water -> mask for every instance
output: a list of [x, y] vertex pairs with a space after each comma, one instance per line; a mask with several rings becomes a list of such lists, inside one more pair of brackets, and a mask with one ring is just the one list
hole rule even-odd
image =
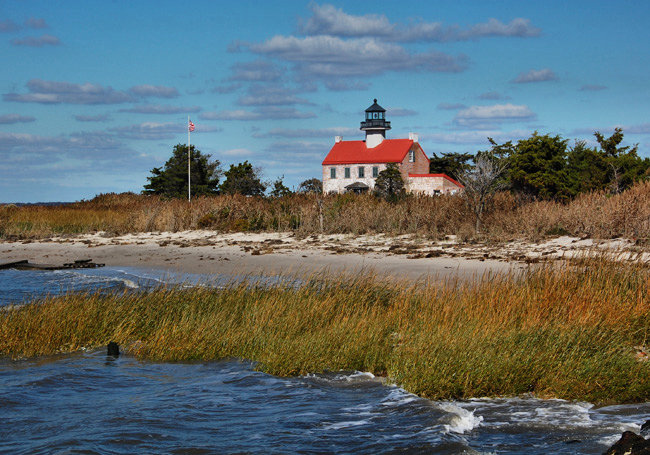
[[[414, 396], [367, 373], [352, 372], [281, 379], [255, 370], [253, 363], [230, 360], [202, 363], [146, 363], [125, 355], [114, 360], [103, 350], [20, 361], [0, 359], [0, 453], [68, 453], [171, 453], [428, 453], [449, 454], [472, 453], [602, 453], [626, 430], [638, 432], [641, 424], [650, 418], [650, 403], [597, 408], [587, 403], [528, 398], [480, 399], [458, 402], [435, 402]], [[76, 289], [142, 290], [168, 280], [188, 283], [188, 276], [173, 276], [153, 271], [108, 268], [85, 271], [46, 272], [26, 271], [22, 272], [0, 271], [0, 292], [4, 303], [18, 303], [27, 296]]]
[[226, 281], [226, 277], [221, 276], [207, 277], [201, 275], [185, 274], [149, 269], [142, 269], [131, 267], [103, 267], [94, 269], [73, 269], [49, 271], [35, 270], [20, 271], [16, 270], [0, 270], [0, 306], [12, 304], [17, 304], [47, 295], [57, 295], [72, 291], [86, 291], [119, 292], [126, 290], [145, 290], [168, 283], [181, 285], [204, 284], [212, 284], [217, 285]]

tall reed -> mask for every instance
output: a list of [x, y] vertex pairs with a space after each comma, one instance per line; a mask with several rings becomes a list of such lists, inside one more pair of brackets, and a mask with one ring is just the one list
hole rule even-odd
[[[165, 200], [158, 197], [128, 194], [103, 194], [91, 200], [60, 206], [0, 206], [0, 239], [27, 239], [103, 231], [112, 234], [158, 231], [177, 231], [195, 229], [206, 229], [228, 232], [292, 231], [300, 235], [308, 235], [321, 232], [321, 215], [324, 233], [385, 233], [390, 235], [415, 234], [436, 238], [452, 234], [468, 240], [475, 236], [473, 216], [461, 196], [409, 197], [395, 203], [389, 203], [369, 195], [333, 195], [327, 196], [298, 194], [280, 198], [247, 197], [235, 195], [196, 198], [190, 205], [185, 200]], [[500, 193], [495, 197], [484, 218], [481, 236], [488, 240], [500, 241], [518, 238], [537, 240], [549, 234], [566, 234], [599, 238], [625, 237], [647, 242], [650, 235], [650, 182], [637, 184], [623, 193], [611, 196], [603, 192], [585, 194], [566, 204], [549, 201], [521, 201], [509, 193]]]
[[476, 282], [419, 283], [390, 281], [369, 275], [308, 277], [298, 284], [289, 281], [271, 286], [232, 283], [223, 289], [197, 288], [162, 288], [149, 293], [99, 294], [70, 294], [0, 312], [0, 354], [17, 358], [75, 351], [83, 347], [98, 347], [115, 340], [135, 356], [161, 361], [207, 360], [234, 357], [256, 360], [262, 370], [278, 375], [292, 375], [331, 370], [363, 370], [386, 376], [414, 393], [435, 399], [514, 395], [531, 392], [540, 396], [606, 402], [650, 401], [650, 362], [637, 361], [634, 347], [648, 343], [650, 324], [650, 276], [647, 265], [612, 263], [602, 259], [587, 260], [579, 266], [539, 267], [518, 275], [490, 276]]

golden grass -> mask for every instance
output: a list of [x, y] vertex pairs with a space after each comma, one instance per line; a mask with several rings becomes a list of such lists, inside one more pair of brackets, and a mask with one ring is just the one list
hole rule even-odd
[[299, 285], [283, 284], [262, 287], [234, 283], [223, 289], [198, 288], [162, 288], [149, 293], [126, 293], [117, 295], [73, 294], [44, 300], [15, 309], [0, 312], [0, 354], [16, 358], [75, 351], [83, 347], [98, 347], [114, 340], [138, 357], [162, 361], [206, 360], [233, 357], [255, 360], [263, 370], [276, 375], [291, 375], [330, 370], [360, 370], [385, 375], [411, 392], [434, 399], [517, 395], [533, 391], [538, 396], [606, 402], [650, 401], [650, 363], [636, 361], [633, 347], [647, 343], [650, 320], [650, 273], [642, 264], [613, 263], [600, 259], [585, 261], [581, 266], [539, 267], [518, 275], [493, 276], [474, 283], [393, 283], [371, 276], [311, 277]]
[[[196, 198], [190, 205], [185, 200], [165, 200], [158, 197], [128, 194], [103, 194], [91, 200], [57, 207], [39, 206], [18, 207], [9, 205], [0, 206], [0, 239], [26, 239], [105, 231], [112, 234], [158, 231], [175, 231], [195, 229], [209, 229], [221, 231], [292, 231], [300, 235], [320, 233], [320, 215], [317, 200], [322, 199], [323, 229], [325, 233], [385, 233], [390, 235], [415, 234], [437, 239], [453, 233], [465, 241], [475, 237], [473, 216], [460, 196], [410, 197], [396, 203], [389, 203], [369, 195], [341, 195], [323, 196], [298, 194], [281, 198], [246, 197], [235, 195]], [[503, 241], [518, 238], [538, 240], [547, 235], [565, 234], [598, 238], [623, 237], [647, 242], [650, 235], [650, 182], [637, 184], [623, 193], [612, 196], [602, 192], [585, 194], [566, 204], [549, 201], [522, 202], [509, 193], [501, 193], [496, 196], [483, 221], [482, 238], [493, 241]]]

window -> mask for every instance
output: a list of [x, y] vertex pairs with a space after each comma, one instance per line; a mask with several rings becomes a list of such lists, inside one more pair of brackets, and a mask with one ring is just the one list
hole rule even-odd
[[359, 167], [358, 170], [358, 177], [360, 178], [364, 178], [365, 176], [365, 168], [363, 167]]
[[336, 168], [332, 167], [331, 169], [330, 167], [330, 178], [335, 179], [336, 177]]
[[415, 162], [415, 152], [414, 150], [410, 150], [409, 153], [409, 162]]
[[373, 178], [377, 178], [379, 173], [379, 169], [378, 166], [374, 166], [372, 169], [372, 176]]
[[379, 119], [383, 119], [384, 118], [384, 114], [385, 113], [381, 112], [379, 114]]
[[347, 179], [351, 178], [350, 177], [350, 169], [351, 168], [348, 167], [344, 168], [344, 177]]
[[375, 112], [373, 115], [373, 118], [376, 119], [378, 118], [378, 113]]
[[368, 112], [366, 114], [366, 119], [368, 120], [372, 119], [372, 113]]

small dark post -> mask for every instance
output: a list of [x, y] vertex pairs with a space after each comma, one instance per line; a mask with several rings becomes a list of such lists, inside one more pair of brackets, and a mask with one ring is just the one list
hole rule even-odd
[[119, 345], [116, 342], [110, 341], [107, 347], [107, 354], [108, 356], [119, 357], [120, 353], [119, 349]]

